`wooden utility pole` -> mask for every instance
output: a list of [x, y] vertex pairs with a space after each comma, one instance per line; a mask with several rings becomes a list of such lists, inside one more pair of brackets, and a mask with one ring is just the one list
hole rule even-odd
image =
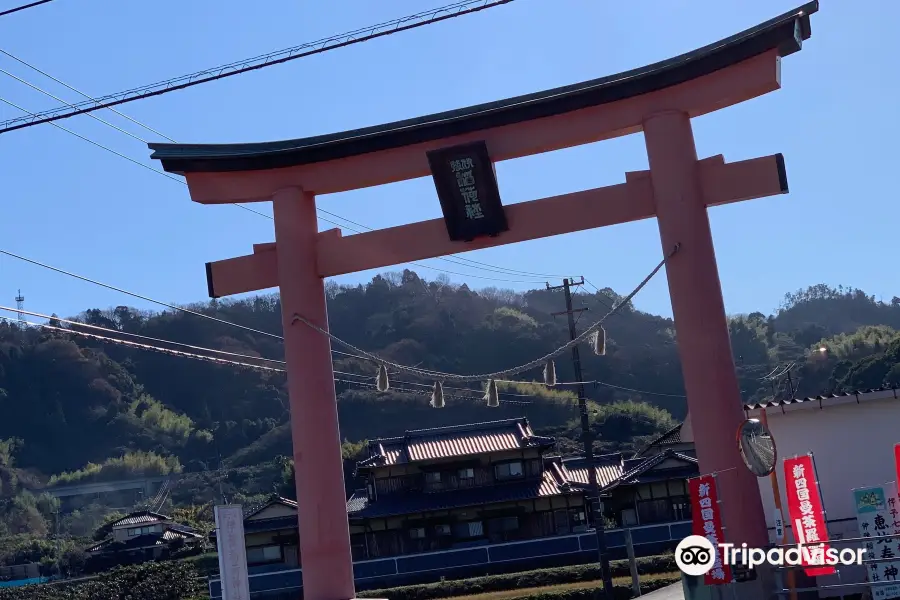
[[[608, 600], [612, 600], [612, 582], [609, 562], [606, 550], [604, 519], [600, 506], [601, 502], [593, 451], [593, 435], [590, 429], [589, 417], [587, 407], [578, 345], [573, 345], [572, 350], [572, 357], [575, 376], [577, 384], [578, 401], [582, 428], [582, 437], [585, 456], [588, 468], [590, 495], [588, 502], [592, 519], [596, 534], [598, 547], [598, 559], [601, 571], [604, 597]], [[572, 309], [571, 287], [585, 284], [583, 277], [578, 283], [567, 278], [563, 279], [563, 285], [551, 287], [548, 283], [546, 289], [551, 290], [564, 289], [566, 311], [553, 313], [553, 317], [563, 314], [567, 315], [570, 340], [574, 340], [576, 336], [574, 313], [586, 311], [588, 308]]]

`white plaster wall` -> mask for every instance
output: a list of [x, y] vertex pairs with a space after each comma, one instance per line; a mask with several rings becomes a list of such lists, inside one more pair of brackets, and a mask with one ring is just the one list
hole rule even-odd
[[[894, 444], [900, 442], [900, 399], [895, 399], [893, 391], [859, 395], [859, 403], [855, 397], [823, 399], [820, 409], [818, 400], [785, 406], [784, 414], [779, 406], [767, 409], [768, 424], [776, 443], [779, 459], [778, 470], [783, 506], [787, 509], [782, 459], [812, 451], [814, 457], [828, 521], [855, 519], [855, 509], [851, 492], [853, 488], [876, 485], [897, 480], [893, 450]], [[761, 496], [766, 511], [767, 525], [773, 528], [774, 500], [769, 478], [760, 479]], [[751, 411], [750, 416], [757, 417], [759, 411]], [[835, 529], [844, 530], [836, 524]]]
[[[785, 406], [766, 409], [768, 423], [777, 447], [779, 461], [777, 470], [785, 520], [789, 522], [783, 465], [783, 458], [813, 452], [827, 517], [829, 537], [833, 540], [859, 537], [852, 493], [853, 488], [877, 485], [897, 480], [893, 448], [900, 440], [900, 401], [892, 390], [841, 398], [832, 398], [821, 401], [810, 401]], [[839, 575], [818, 578], [818, 585], [849, 584], [865, 581], [864, 567], [841, 567]], [[758, 480], [768, 527], [774, 527], [774, 497], [769, 477]], [[862, 587], [853, 586], [845, 589], [819, 590], [820, 598], [833, 597], [863, 591]], [[748, 416], [758, 418], [759, 410], [752, 410]], [[857, 546], [851, 543], [835, 546], [841, 548]], [[774, 531], [770, 530], [770, 540], [774, 542]]]

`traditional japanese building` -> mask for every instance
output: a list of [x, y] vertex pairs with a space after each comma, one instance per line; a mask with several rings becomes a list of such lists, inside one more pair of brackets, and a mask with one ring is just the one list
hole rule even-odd
[[176, 523], [168, 516], [158, 513], [144, 510], [131, 513], [122, 518], [103, 526], [97, 533], [97, 537], [103, 537], [102, 541], [86, 549], [90, 560], [100, 566], [140, 562], [168, 557], [172, 552], [194, 546], [201, 546], [205, 537], [188, 526]]
[[[554, 456], [555, 438], [536, 435], [525, 417], [499, 421], [405, 432], [403, 436], [370, 441], [367, 457], [357, 464], [357, 476], [364, 486], [353, 493], [347, 502], [357, 587], [373, 588], [436, 579], [442, 576], [464, 576], [595, 561], [597, 540], [585, 504], [589, 470], [583, 457]], [[665, 433], [632, 458], [619, 453], [597, 457], [595, 465], [603, 497], [607, 545], [613, 558], [626, 556], [624, 527], [629, 528], [637, 555], [652, 555], [670, 550], [690, 532], [690, 508], [684, 479], [699, 473], [689, 437], [681, 426]], [[253, 597], [300, 587], [296, 501], [275, 496], [263, 505], [245, 511], [244, 530]], [[212, 598], [222, 596], [215, 578], [209, 583]]]

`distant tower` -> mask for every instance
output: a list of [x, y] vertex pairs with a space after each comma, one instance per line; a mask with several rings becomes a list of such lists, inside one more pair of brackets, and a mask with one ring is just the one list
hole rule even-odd
[[25, 316], [23, 312], [24, 308], [24, 297], [19, 288], [18, 293], [15, 299], [18, 313], [17, 314], [19, 323], [22, 327], [26, 327], [25, 320]]

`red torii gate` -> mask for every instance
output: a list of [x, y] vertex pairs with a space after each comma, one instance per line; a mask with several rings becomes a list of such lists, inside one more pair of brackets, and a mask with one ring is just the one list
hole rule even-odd
[[[819, 8], [815, 1], [754, 28], [682, 56], [636, 70], [564, 88], [381, 126], [304, 139], [254, 144], [220, 145], [150, 144], [166, 171], [185, 174], [193, 201], [206, 204], [273, 201], [276, 243], [255, 244], [251, 255], [206, 264], [209, 294], [213, 298], [277, 287], [281, 295], [295, 465], [304, 596], [309, 600], [346, 600], [355, 597], [330, 343], [328, 338], [293, 319], [295, 313], [328, 330], [323, 278], [506, 244], [656, 217], [664, 253], [680, 244], [680, 251], [667, 262], [667, 274], [687, 397], [701, 471], [720, 471], [720, 498], [730, 508], [725, 514], [729, 541], [762, 548], [768, 541], [757, 479], [743, 467], [734, 439], [743, 414], [706, 207], [788, 192], [786, 174], [781, 154], [727, 164], [721, 155], [697, 160], [690, 119], [780, 89], [780, 58], [797, 51], [810, 35], [809, 15]], [[437, 219], [344, 237], [339, 229], [318, 232], [314, 197], [431, 175], [426, 152], [483, 140], [494, 162], [595, 142], [644, 131], [650, 171], [626, 173], [625, 183], [506, 206], [507, 232], [466, 242], [448, 240], [445, 221]]]

